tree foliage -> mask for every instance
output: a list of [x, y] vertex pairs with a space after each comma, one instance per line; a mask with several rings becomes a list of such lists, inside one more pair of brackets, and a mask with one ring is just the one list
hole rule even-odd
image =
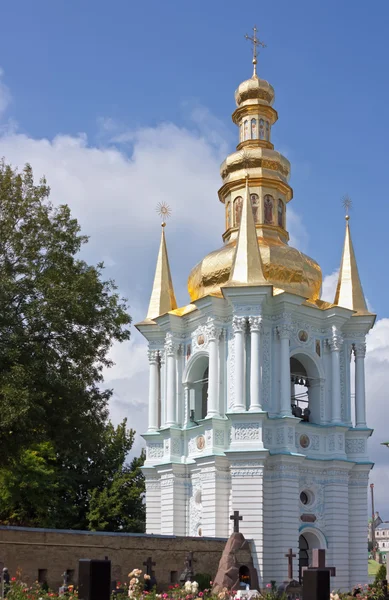
[[18, 173], [2, 161], [0, 165], [0, 480], [5, 486], [0, 496], [0, 520], [16, 524], [41, 524], [60, 527], [86, 527], [90, 498], [103, 490], [123, 468], [126, 455], [133, 445], [134, 431], [127, 430], [125, 421], [115, 429], [108, 419], [108, 401], [112, 392], [103, 387], [103, 369], [112, 365], [108, 353], [112, 343], [128, 340], [130, 319], [125, 300], [121, 298], [113, 281], [103, 279], [103, 263], [93, 267], [81, 259], [80, 252], [87, 239], [66, 205], [54, 206], [49, 200], [50, 190], [44, 179], [35, 185], [31, 167], [27, 164], [22, 173]]

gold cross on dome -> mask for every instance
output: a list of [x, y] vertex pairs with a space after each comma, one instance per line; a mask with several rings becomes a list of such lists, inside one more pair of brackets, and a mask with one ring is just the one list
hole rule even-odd
[[253, 46], [253, 76], [257, 75], [256, 71], [257, 59], [258, 50], [257, 49], [258, 46], [265, 48], [266, 44], [258, 39], [256, 33], [257, 35], [257, 28], [255, 25], [253, 28], [253, 35], [252, 37], [247, 34], [245, 35], [245, 39], [251, 41]]
[[345, 195], [342, 200], [342, 203], [346, 213], [346, 220], [349, 220], [349, 212], [352, 206], [352, 202], [351, 198], [347, 195]]

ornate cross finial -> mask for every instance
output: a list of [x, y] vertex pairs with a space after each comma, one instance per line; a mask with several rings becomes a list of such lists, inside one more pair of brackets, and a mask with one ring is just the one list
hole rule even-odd
[[346, 213], [346, 217], [345, 217], [348, 222], [349, 219], [349, 212], [352, 206], [352, 201], [350, 197], [346, 194], [342, 199], [342, 203]]
[[170, 207], [167, 203], [163, 202], [161, 202], [157, 204], [156, 209], [157, 214], [161, 217], [162, 221], [162, 227], [166, 227], [166, 219], [167, 219], [171, 216], [171, 212], [172, 212]]
[[253, 28], [253, 32], [254, 32], [252, 37], [247, 34], [245, 35], [245, 39], [251, 41], [253, 46], [253, 77], [257, 75], [256, 71], [257, 59], [257, 52], [258, 54], [257, 46], [261, 46], [262, 48], [266, 48], [266, 44], [261, 41], [257, 38], [257, 28], [255, 25]]

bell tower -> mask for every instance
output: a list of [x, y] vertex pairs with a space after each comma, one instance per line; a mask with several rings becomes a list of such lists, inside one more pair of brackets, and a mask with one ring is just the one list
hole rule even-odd
[[221, 167], [222, 185], [218, 195], [226, 210], [226, 226], [222, 247], [206, 256], [191, 272], [188, 279], [189, 305], [176, 307], [164, 228], [162, 235], [148, 317], [136, 326], [149, 342], [150, 373], [148, 430], [144, 434], [148, 451], [145, 464], [147, 532], [152, 534], [225, 537], [231, 533], [230, 515], [237, 510], [242, 517], [241, 532], [250, 542], [261, 587], [271, 580], [283, 583], [286, 573], [285, 555], [290, 549], [299, 556], [301, 568], [314, 547], [326, 549], [329, 562], [337, 567], [333, 588], [347, 590], [367, 580], [366, 539], [368, 473], [372, 466], [368, 458], [367, 442], [372, 432], [366, 423], [365, 370], [365, 338], [376, 318], [367, 308], [358, 271], [348, 218], [337, 292], [333, 304], [320, 299], [322, 277], [319, 263], [288, 245], [287, 204], [292, 199], [289, 162], [272, 147], [271, 129], [277, 120], [272, 85], [257, 76], [257, 49], [261, 44], [254, 29], [253, 77], [239, 85], [235, 95], [237, 107], [232, 116], [239, 129], [238, 150], [227, 157]]

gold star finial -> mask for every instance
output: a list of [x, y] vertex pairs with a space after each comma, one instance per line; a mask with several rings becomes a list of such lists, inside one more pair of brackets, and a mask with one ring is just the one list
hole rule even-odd
[[167, 203], [163, 202], [159, 202], [156, 207], [156, 211], [159, 216], [161, 217], [162, 221], [162, 227], [166, 227], [166, 220], [170, 217], [172, 212], [170, 207]]
[[256, 33], [257, 35], [257, 28], [255, 25], [253, 28], [253, 32], [254, 32], [252, 37], [247, 34], [245, 35], [245, 39], [251, 41], [253, 46], [253, 77], [257, 76], [256, 70], [257, 60], [258, 49], [256, 48], [259, 46], [265, 49], [266, 45], [266, 44], [258, 39]]
[[346, 214], [345, 219], [348, 221], [350, 217], [349, 216], [349, 212], [352, 206], [352, 201], [350, 197], [346, 194], [342, 199], [342, 204], [345, 210]]

